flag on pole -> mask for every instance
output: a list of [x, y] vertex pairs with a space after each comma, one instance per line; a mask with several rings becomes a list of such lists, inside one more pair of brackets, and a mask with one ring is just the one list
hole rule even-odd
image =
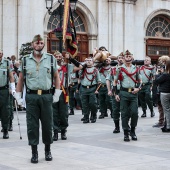
[[67, 51], [70, 55], [70, 56], [74, 58], [77, 54], [78, 53], [78, 49], [76, 35], [76, 30], [74, 25], [74, 21], [72, 13], [70, 6], [69, 0], [65, 0], [64, 9], [63, 26], [63, 45], [66, 49]]

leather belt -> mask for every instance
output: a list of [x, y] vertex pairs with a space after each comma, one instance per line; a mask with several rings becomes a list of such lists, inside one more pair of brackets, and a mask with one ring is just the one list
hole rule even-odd
[[8, 89], [8, 87], [6, 86], [2, 86], [1, 88], [0, 86], [0, 90]]
[[26, 93], [31, 94], [36, 94], [40, 95], [45, 94], [51, 94], [52, 92], [51, 88], [50, 90], [32, 90], [28, 89], [27, 88]]
[[84, 88], [90, 89], [88, 88], [96, 87], [96, 85], [86, 86], [82, 85], [83, 89]]
[[135, 88], [126, 88], [122, 87], [121, 86], [120, 91], [132, 92], [134, 89]]
[[106, 87], [106, 84], [102, 84], [101, 87]]

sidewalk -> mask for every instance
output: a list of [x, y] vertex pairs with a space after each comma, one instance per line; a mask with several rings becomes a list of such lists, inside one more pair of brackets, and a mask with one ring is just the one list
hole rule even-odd
[[[19, 112], [19, 118], [21, 126], [22, 140], [20, 138], [16, 113], [14, 120], [14, 131], [9, 133], [10, 138], [8, 140], [2, 139], [2, 132], [0, 135], [0, 170], [170, 170], [170, 133], [163, 134], [159, 128], [154, 128], [151, 126], [158, 121], [158, 113], [157, 108], [154, 108], [156, 113], [154, 118], [149, 117], [150, 115], [149, 110], [148, 113], [147, 118], [139, 118], [138, 125], [136, 132], [139, 141], [124, 142], [122, 128], [120, 134], [113, 134], [114, 125], [113, 121], [110, 117], [103, 119], [97, 119], [96, 123], [83, 124], [80, 120], [82, 118], [81, 111], [75, 110], [75, 115], [69, 116], [69, 124], [67, 136], [69, 140], [61, 141], [59, 133], [59, 140], [54, 142], [51, 147], [52, 151], [53, 161], [49, 162], [45, 161], [44, 156], [44, 147], [40, 137], [40, 143], [38, 147], [39, 155], [39, 164], [34, 164], [30, 163], [31, 153], [31, 149], [28, 145], [26, 130], [26, 119], [25, 112]], [[139, 108], [139, 117], [142, 113], [141, 108]]]

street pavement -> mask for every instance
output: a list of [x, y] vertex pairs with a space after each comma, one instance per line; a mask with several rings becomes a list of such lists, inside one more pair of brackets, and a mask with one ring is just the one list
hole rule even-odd
[[[13, 123], [14, 131], [9, 133], [10, 139], [2, 139], [2, 132], [0, 135], [0, 170], [170, 170], [170, 133], [162, 133], [161, 129], [152, 127], [158, 120], [158, 114], [157, 107], [155, 107], [156, 116], [152, 119], [148, 110], [147, 118], [140, 118], [142, 112], [140, 107], [139, 110], [139, 117], [138, 126], [136, 130], [136, 133], [138, 137], [138, 141], [123, 142], [123, 130], [118, 134], [113, 134], [114, 125], [113, 120], [109, 117], [102, 119], [97, 119], [96, 123], [83, 124], [80, 120], [82, 117], [81, 111], [75, 110], [75, 115], [69, 116], [69, 125], [67, 135], [68, 139], [65, 141], [61, 140], [59, 135], [59, 140], [54, 142], [51, 147], [53, 161], [47, 162], [44, 157], [44, 146], [40, 137], [40, 143], [38, 146], [39, 160], [38, 164], [34, 164], [30, 163], [31, 153], [31, 149], [28, 143], [26, 129], [26, 117], [25, 112], [19, 112], [19, 118], [22, 140], [20, 138], [18, 122], [16, 112]], [[40, 135], [41, 137], [41, 128], [40, 130]]]

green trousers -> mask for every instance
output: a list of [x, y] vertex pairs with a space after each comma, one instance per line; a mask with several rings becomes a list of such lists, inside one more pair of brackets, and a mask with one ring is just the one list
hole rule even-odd
[[76, 92], [78, 85], [79, 84], [77, 84], [73, 85], [73, 86], [69, 88], [69, 103], [70, 109], [73, 109], [75, 106], [75, 100], [76, 98], [77, 105], [80, 106], [81, 106], [81, 102], [80, 98], [79, 93]]
[[148, 106], [151, 112], [152, 110], [153, 112], [153, 101], [151, 95], [151, 89], [150, 91], [151, 85], [146, 85], [144, 86], [143, 86], [141, 90], [140, 90], [138, 94], [139, 96], [140, 103], [143, 111], [146, 111], [147, 109], [147, 104]]
[[5, 90], [0, 90], [0, 116], [1, 120], [2, 128], [6, 130], [8, 129], [9, 119], [10, 114], [9, 110], [8, 106], [9, 108], [9, 89], [3, 89]]
[[68, 126], [68, 105], [69, 104], [65, 103], [64, 99], [64, 95], [63, 92], [62, 92], [59, 98], [59, 101], [55, 103], [53, 103], [52, 107], [53, 105], [53, 130], [66, 130]]
[[10, 116], [9, 119], [12, 120], [13, 120], [14, 116], [14, 111], [13, 113], [14, 107], [13, 109], [14, 98], [11, 93], [9, 96], [9, 103], [8, 107]]
[[89, 88], [86, 88], [82, 87], [81, 92], [82, 105], [84, 117], [85, 119], [89, 119], [89, 112], [90, 114], [89, 109], [91, 112], [91, 116], [96, 119], [97, 109], [97, 101], [95, 92], [96, 88], [95, 85], [94, 87], [87, 89]]
[[112, 114], [113, 118], [113, 121], [119, 121], [120, 117], [120, 102], [117, 102], [115, 98], [115, 97], [114, 95], [112, 99], [113, 101], [113, 110]]
[[122, 127], [123, 130], [129, 130], [129, 117], [131, 120], [130, 126], [134, 128], [137, 126], [138, 118], [138, 94], [134, 94], [124, 91], [120, 91], [120, 109], [121, 113]]
[[39, 120], [41, 121], [42, 133], [42, 140], [44, 144], [48, 145], [52, 143], [53, 143], [52, 136], [53, 120], [52, 107], [53, 97], [52, 99], [52, 94], [45, 94], [41, 95], [35, 94], [26, 94], [26, 108], [27, 106], [26, 112], [27, 130], [28, 139], [29, 145], [38, 145], [39, 143], [39, 130], [40, 126], [39, 124]]
[[101, 113], [107, 113], [107, 108], [110, 109], [110, 110], [112, 114], [113, 108], [112, 109], [113, 104], [112, 97], [110, 96], [108, 96], [108, 91], [106, 86], [102, 87], [100, 87], [99, 94], [98, 93], [99, 98], [99, 102], [100, 110]]

